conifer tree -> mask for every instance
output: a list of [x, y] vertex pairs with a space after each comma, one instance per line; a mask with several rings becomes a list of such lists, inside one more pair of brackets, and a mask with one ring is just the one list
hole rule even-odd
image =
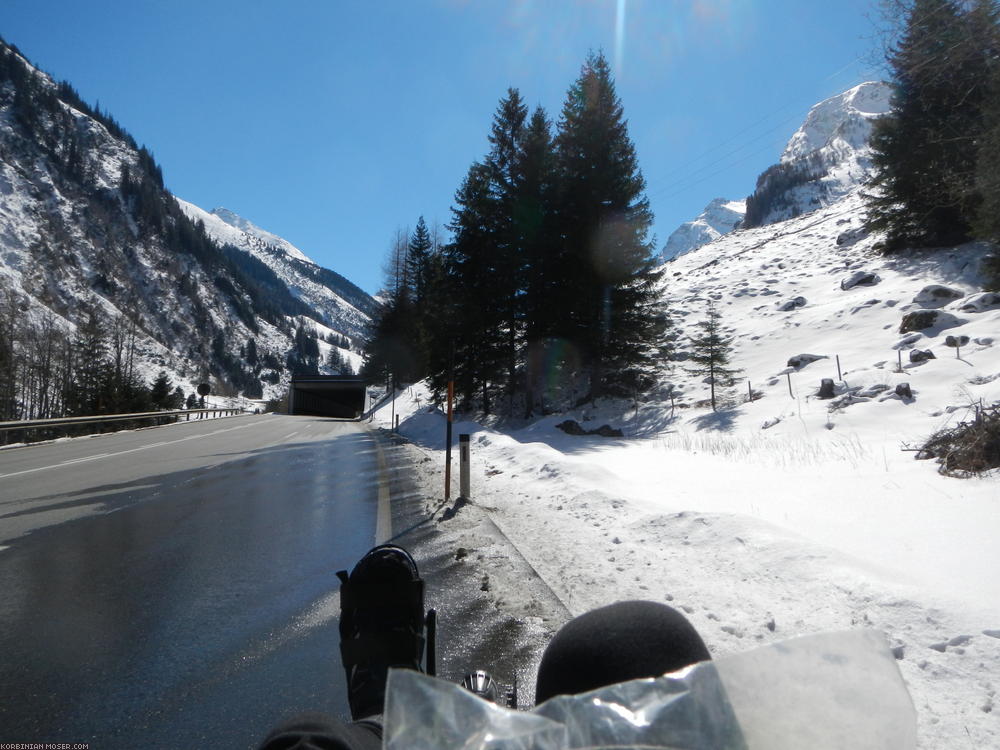
[[[990, 62], [982, 111], [982, 132], [979, 138], [975, 182], [981, 200], [974, 223], [974, 230], [977, 237], [994, 242], [1000, 242], [1000, 15], [995, 0], [979, 0], [971, 12], [975, 26], [987, 41], [983, 46], [989, 50], [988, 58]], [[1000, 256], [995, 254], [989, 261], [985, 270], [987, 275], [986, 283], [987, 289], [1000, 291]]]
[[533, 415], [543, 374], [543, 364], [552, 358], [546, 355], [555, 345], [553, 338], [558, 326], [559, 311], [553, 303], [564, 277], [565, 266], [558, 252], [563, 248], [556, 235], [555, 196], [556, 184], [555, 157], [549, 120], [542, 107], [536, 107], [526, 128], [522, 142], [513, 220], [524, 258], [524, 281], [522, 311], [524, 316], [525, 406], [525, 417]]
[[165, 409], [170, 408], [172, 382], [166, 372], [161, 370], [152, 383], [150, 389], [152, 402], [157, 409]]
[[[488, 165], [477, 162], [471, 166], [456, 195], [452, 222], [449, 226], [453, 234], [453, 241], [443, 249], [450, 324], [444, 334], [448, 341], [448, 349], [454, 352], [455, 380], [465, 404], [470, 406], [474, 398], [480, 397], [482, 410], [489, 414], [491, 407], [490, 386], [497, 381], [504, 364], [502, 353], [503, 332], [497, 327], [495, 265], [495, 201], [492, 191], [491, 170]], [[442, 383], [441, 370], [449, 365], [439, 361], [437, 384]]]
[[107, 409], [107, 384], [109, 377], [107, 357], [108, 351], [108, 340], [106, 330], [106, 321], [95, 301], [89, 301], [86, 305], [72, 342], [73, 379], [70, 384], [66, 400], [69, 406], [69, 414], [86, 415], [104, 413]]
[[485, 324], [497, 326], [502, 335], [496, 344], [501, 348], [497, 355], [502, 361], [508, 396], [512, 396], [516, 385], [516, 372], [523, 319], [523, 296], [525, 265], [524, 248], [515, 217], [522, 164], [522, 145], [527, 109], [517, 89], [508, 87], [507, 96], [501, 100], [494, 115], [489, 140], [491, 147], [485, 163], [490, 175], [492, 199], [488, 230], [492, 236], [493, 258], [492, 278], [494, 286], [492, 312], [494, 320]]
[[405, 261], [407, 270], [406, 281], [409, 293], [414, 303], [419, 307], [427, 296], [428, 278], [430, 271], [430, 260], [432, 245], [430, 235], [423, 216], [420, 216], [415, 229], [409, 239]]
[[975, 186], [977, 138], [982, 127], [982, 108], [986, 93], [988, 61], [981, 10], [965, 13], [957, 0], [914, 0], [908, 4], [904, 32], [888, 57], [893, 79], [893, 111], [876, 122], [871, 142], [876, 173], [868, 199], [867, 228], [886, 233], [886, 250], [896, 250], [908, 246], [921, 247], [958, 244], [968, 239], [979, 209], [980, 195]]
[[657, 342], [664, 332], [665, 320], [659, 308], [657, 290], [660, 273], [654, 270], [653, 247], [648, 235], [652, 219], [634, 146], [628, 135], [622, 104], [616, 93], [609, 65], [602, 54], [591, 55], [568, 93], [556, 137], [559, 188], [557, 201], [558, 229], [563, 245], [560, 252], [565, 280], [552, 300], [558, 313], [554, 333], [570, 340], [581, 353], [589, 373], [589, 398], [633, 388], [642, 378], [643, 371], [653, 366]]
[[696, 324], [700, 331], [690, 338], [691, 351], [689, 358], [694, 366], [687, 368], [688, 373], [695, 376], [706, 378], [710, 385], [711, 393], [710, 399], [713, 411], [717, 411], [718, 392], [731, 386], [735, 375], [739, 373], [740, 369], [730, 367], [734, 337], [725, 335], [723, 328], [721, 315], [713, 302], [709, 302], [706, 319]]

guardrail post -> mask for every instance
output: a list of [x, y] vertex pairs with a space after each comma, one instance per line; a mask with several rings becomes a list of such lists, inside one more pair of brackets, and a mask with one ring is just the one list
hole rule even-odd
[[471, 500], [470, 479], [470, 434], [459, 434], [460, 458], [460, 498], [467, 500]]

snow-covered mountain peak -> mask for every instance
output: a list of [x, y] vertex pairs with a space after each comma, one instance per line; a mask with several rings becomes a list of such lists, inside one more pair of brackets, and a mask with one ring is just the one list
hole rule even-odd
[[377, 305], [371, 297], [339, 274], [319, 266], [288, 241], [256, 226], [252, 222], [225, 208], [217, 208], [210, 212], [174, 196], [180, 207], [192, 220], [202, 223], [207, 235], [222, 245], [230, 245], [248, 253], [267, 266], [285, 283], [292, 294], [307, 304], [322, 316], [321, 322], [336, 332], [351, 339], [362, 339]]
[[781, 162], [786, 163], [838, 142], [857, 151], [866, 148], [871, 131], [871, 121], [889, 112], [890, 108], [891, 88], [884, 82], [865, 82], [813, 106], [802, 125], [791, 137], [781, 157]]
[[671, 234], [664, 247], [662, 257], [664, 261], [677, 257], [732, 231], [743, 218], [746, 209], [745, 200], [733, 201], [723, 198], [716, 198], [710, 202], [696, 219], [684, 223]]
[[283, 238], [259, 227], [236, 213], [223, 207], [217, 207], [210, 212], [227, 224], [247, 234], [257, 237], [269, 245], [281, 249], [293, 258], [310, 263], [315, 263], [295, 246]]

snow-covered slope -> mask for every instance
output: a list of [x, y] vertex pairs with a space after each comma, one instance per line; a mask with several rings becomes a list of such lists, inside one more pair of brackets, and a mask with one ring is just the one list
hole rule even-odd
[[338, 274], [318, 266], [291, 243], [257, 226], [227, 209], [218, 208], [210, 212], [177, 197], [178, 206], [194, 221], [202, 222], [208, 235], [221, 244], [227, 244], [246, 251], [269, 267], [286, 285], [293, 294], [319, 313], [325, 326], [357, 342], [363, 339], [377, 304], [370, 296]]
[[259, 238], [269, 245], [284, 251], [288, 255], [293, 258], [310, 263], [315, 263], [293, 244], [282, 238], [257, 226], [251, 222], [232, 211], [223, 207], [216, 207], [211, 213], [242, 232]]
[[[1000, 298], [980, 293], [979, 263], [990, 248], [974, 244], [948, 250], [887, 257], [872, 252], [874, 240], [860, 229], [861, 199], [857, 189], [834, 204], [795, 219], [729, 234], [663, 266], [669, 282], [664, 299], [681, 329], [680, 350], [713, 300], [735, 342], [732, 363], [744, 376], [729, 392], [731, 406], [714, 414], [707, 403], [709, 387], [677, 363], [660, 392], [637, 404], [605, 403], [527, 423], [493, 426], [464, 422], [455, 431], [472, 433], [472, 500], [510, 538], [573, 615], [618, 599], [654, 599], [683, 610], [716, 655], [731, 654], [798, 635], [868, 627], [884, 632], [917, 708], [920, 748], [927, 750], [998, 747], [997, 677], [1000, 668], [1000, 474], [964, 480], [941, 476], [934, 461], [916, 461], [911, 448], [940, 428], [972, 418], [975, 404], [1000, 402]], [[444, 419], [418, 387], [395, 403], [402, 430], [443, 466], [439, 448]], [[461, 516], [440, 525], [451, 548], [475, 549], [486, 576], [494, 545], [480, 516]], [[554, 427], [569, 416], [590, 429], [607, 423], [624, 431], [625, 439], [569, 436]], [[494, 584], [489, 604], [548, 617], [513, 589]], [[900, 333], [905, 315], [922, 314], [928, 327]], [[960, 352], [944, 343], [948, 334], [970, 338]], [[834, 398], [818, 397], [824, 378], [834, 381]], [[912, 362], [911, 352], [930, 350], [935, 358]], [[440, 471], [430, 486], [440, 492]], [[910, 396], [896, 393], [906, 382]], [[869, 283], [852, 284], [862, 273]]]
[[696, 219], [684, 223], [671, 234], [662, 250], [662, 261], [668, 261], [700, 246], [708, 243], [733, 230], [743, 219], [746, 209], [745, 201], [731, 201], [724, 198], [716, 198], [708, 204], [704, 210]]

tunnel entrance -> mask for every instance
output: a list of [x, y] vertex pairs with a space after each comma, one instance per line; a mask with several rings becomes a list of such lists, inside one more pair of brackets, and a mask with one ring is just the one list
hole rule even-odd
[[294, 415], [306, 415], [358, 419], [365, 408], [366, 385], [364, 380], [353, 376], [330, 376], [316, 375], [293, 377], [290, 384], [288, 404], [288, 413]]

